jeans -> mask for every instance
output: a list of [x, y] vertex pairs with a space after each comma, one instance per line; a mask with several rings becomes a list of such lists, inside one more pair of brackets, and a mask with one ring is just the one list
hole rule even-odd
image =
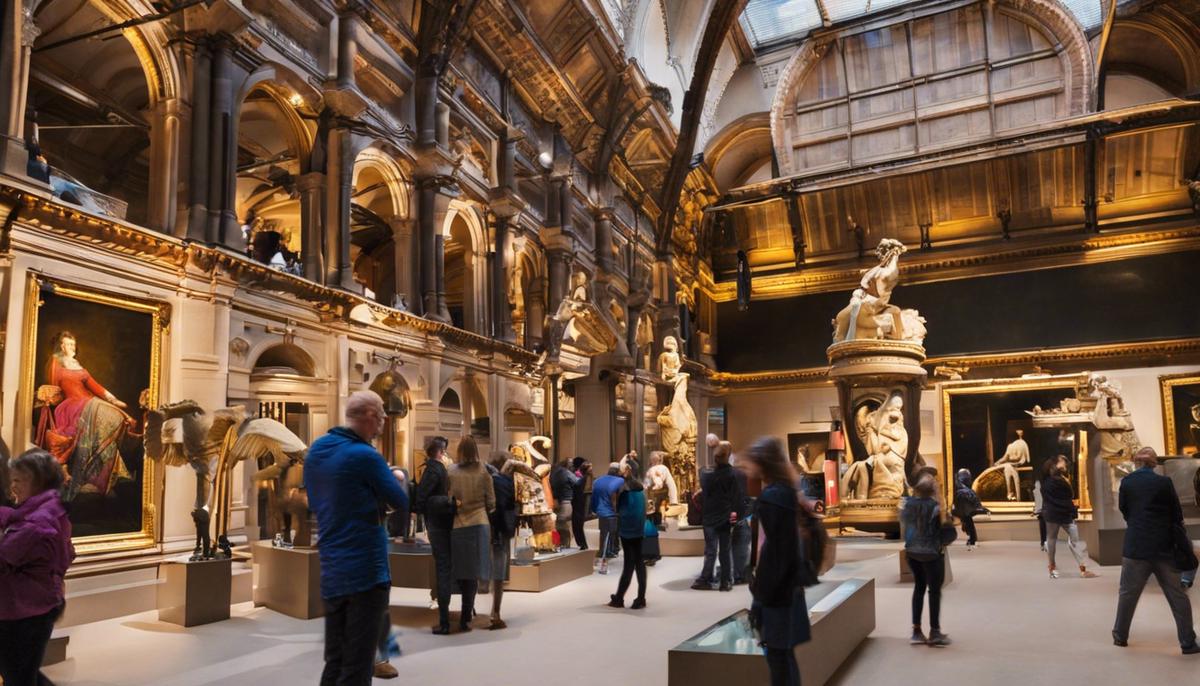
[[370, 686], [383, 613], [389, 604], [390, 584], [382, 584], [362, 592], [324, 599], [325, 611], [325, 643], [324, 654], [325, 666], [320, 679], [320, 686]]
[[1193, 568], [1193, 570], [1182, 572], [1181, 577], [1181, 583], [1190, 588], [1193, 584], [1196, 576], [1197, 570]]
[[389, 608], [385, 606], [381, 620], [381, 624], [376, 647], [376, 663], [388, 662], [390, 658], [390, 646], [392, 635], [392, 627]]
[[616, 516], [611, 517], [599, 517], [600, 539], [599, 553], [605, 559], [615, 558], [618, 554], [619, 550], [618, 521]]
[[1047, 536], [1047, 525], [1045, 520], [1040, 513], [1037, 516], [1041, 545], [1045, 547]]
[[733, 565], [731, 545], [732, 526], [728, 523], [723, 523], [716, 526], [704, 526], [705, 547], [703, 568], [698, 580], [703, 583], [712, 583], [714, 574], [714, 566], [720, 556], [720, 583], [724, 585], [731, 584], [733, 577]]
[[40, 669], [46, 648], [52, 632], [54, 623], [62, 613], [62, 606], [44, 614], [16, 620], [0, 620], [0, 676], [6, 686], [49, 686], [53, 683], [40, 673]]
[[451, 560], [450, 530], [438, 527], [428, 526], [427, 531], [435, 564], [435, 583], [432, 592], [437, 601], [438, 608], [439, 626], [444, 627], [449, 627], [449, 605], [453, 586]]
[[1068, 539], [1068, 545], [1078, 565], [1082, 568], [1086, 565], [1087, 555], [1086, 543], [1079, 538], [1078, 528], [1075, 522], [1065, 525], [1054, 522], [1047, 522], [1048, 535], [1046, 540], [1049, 563], [1051, 567], [1055, 566], [1056, 545], [1060, 529], [1064, 530]]
[[646, 586], [646, 567], [642, 549], [644, 538], [622, 538], [620, 540], [624, 552], [623, 565], [616, 596], [619, 600], [623, 600], [635, 573], [637, 578], [637, 599], [644, 601]]
[[749, 565], [751, 546], [751, 528], [749, 519], [742, 519], [733, 526], [731, 541], [732, 545], [733, 576], [735, 584], [747, 581], [749, 577]]
[[1117, 613], [1112, 636], [1124, 641], [1128, 639], [1131, 623], [1141, 594], [1151, 574], [1155, 576], [1172, 612], [1176, 624], [1178, 639], [1182, 648], [1196, 644], [1196, 634], [1193, 626], [1192, 609], [1190, 601], [1180, 582], [1180, 573], [1169, 559], [1139, 560], [1123, 557], [1119, 589]]
[[774, 649], [766, 648], [764, 652], [768, 665], [770, 678], [770, 686], [800, 686], [800, 677], [798, 665], [795, 655], [794, 649]]
[[968, 516], [960, 518], [963, 531], [967, 538], [967, 545], [973, 545], [977, 543], [977, 530], [972, 516]]
[[912, 599], [912, 625], [920, 628], [925, 595], [928, 591], [930, 616], [930, 626], [932, 631], [940, 631], [940, 609], [941, 591], [944, 580], [945, 566], [944, 555], [939, 555], [935, 560], [925, 561], [914, 559], [910, 554], [908, 562], [914, 578], [914, 589]]
[[573, 506], [571, 501], [560, 501], [556, 503], [555, 512], [556, 517], [555, 524], [555, 528], [559, 536], [559, 543], [560, 547], [565, 548], [570, 547], [572, 531]]

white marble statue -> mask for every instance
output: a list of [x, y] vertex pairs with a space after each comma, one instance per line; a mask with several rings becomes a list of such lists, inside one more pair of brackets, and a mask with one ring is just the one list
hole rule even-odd
[[1019, 497], [1019, 479], [1018, 468], [1031, 464], [1031, 456], [1028, 444], [1023, 437], [1025, 432], [1021, 429], [1017, 429], [1015, 439], [1007, 447], [1004, 455], [991, 466], [983, 471], [975, 480], [972, 486], [974, 490], [979, 491], [984, 477], [992, 472], [1002, 472], [1005, 483], [1007, 500], [1016, 501]]
[[661, 379], [673, 385], [672, 403], [662, 409], [657, 418], [661, 431], [662, 446], [668, 457], [668, 466], [675, 478], [678, 487], [683, 491], [695, 492], [695, 450], [697, 430], [697, 419], [687, 400], [688, 374], [682, 371], [682, 362], [674, 336], [667, 336], [663, 343], [664, 350], [659, 357]]
[[864, 339], [876, 339], [899, 340], [922, 343], [926, 334], [925, 321], [915, 309], [902, 309], [890, 303], [891, 294], [899, 280], [898, 258], [908, 249], [900, 241], [886, 238], [881, 240], [875, 251], [880, 263], [866, 271], [861, 278], [859, 286], [852, 294], [850, 302], [834, 319], [834, 342]]
[[903, 398], [897, 392], [873, 412], [865, 406], [860, 407], [855, 417], [855, 428], [868, 454], [866, 459], [852, 463], [843, 478], [843, 491], [848, 500], [899, 498], [905, 491], [905, 458], [908, 448], [908, 434], [904, 425]]

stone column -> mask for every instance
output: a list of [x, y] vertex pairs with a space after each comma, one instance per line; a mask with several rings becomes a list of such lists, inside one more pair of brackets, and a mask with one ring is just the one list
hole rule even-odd
[[492, 307], [493, 311], [492, 322], [493, 326], [492, 333], [495, 338], [509, 342], [516, 341], [512, 324], [511, 313], [508, 303], [508, 285], [506, 263], [511, 235], [510, 218], [497, 213], [494, 226], [495, 238], [494, 253], [492, 259]]
[[348, 11], [339, 14], [337, 35], [338, 41], [337, 72], [337, 78], [336, 82], [339, 89], [353, 87], [355, 83], [354, 66], [357, 53], [357, 45], [356, 34], [358, 17], [352, 12]]
[[230, 146], [229, 137], [232, 115], [231, 47], [227, 39], [221, 38], [216, 41], [213, 51], [211, 70], [211, 91], [208, 145], [208, 186], [207, 207], [208, 217], [205, 239], [207, 243], [220, 243], [225, 238], [223, 228], [228, 175], [235, 175], [236, 159], [226, 159], [226, 153]]
[[614, 211], [612, 207], [601, 207], [596, 211], [594, 219], [594, 251], [596, 263], [603, 271], [610, 274], [614, 272], [613, 255], [612, 249], [613, 245], [612, 220]]
[[320, 283], [324, 274], [324, 238], [322, 230], [323, 206], [322, 198], [324, 189], [325, 175], [319, 172], [311, 172], [297, 177], [297, 188], [300, 194], [301, 212], [301, 235], [303, 274], [306, 279]]
[[150, 158], [148, 227], [169, 234], [180, 235], [186, 228], [179, 232], [175, 230], [178, 195], [180, 104], [176, 98], [157, 102], [153, 112], [153, 122], [150, 134]]
[[[417, 180], [418, 194], [418, 214], [416, 227], [419, 247], [419, 284], [420, 288], [419, 313], [428, 318], [440, 321], [449, 321], [448, 311], [445, 307], [444, 280], [444, 238], [441, 231], [450, 201], [458, 192], [446, 177], [432, 176]], [[418, 304], [414, 297], [414, 307]]]
[[526, 295], [525, 347], [535, 349], [544, 343], [544, 324], [546, 309], [545, 295], [544, 295], [546, 284], [544, 278], [538, 277], [530, 281]]
[[[409, 218], [393, 217], [389, 222], [392, 232], [394, 246], [393, 263], [394, 293], [398, 296], [403, 296], [411, 310], [415, 291], [412, 265], [414, 220]], [[388, 306], [395, 303], [389, 301]]]
[[569, 272], [572, 255], [569, 251], [560, 249], [553, 249], [548, 251], [547, 256], [549, 271], [549, 297], [547, 305], [549, 311], [556, 311], [563, 298], [566, 296], [569, 286], [570, 272]]
[[324, 243], [325, 285], [350, 290], [355, 290], [350, 261], [350, 210], [352, 185], [353, 162], [350, 130], [346, 128], [330, 129], [328, 138], [327, 177], [325, 199], [325, 236]]
[[28, 157], [23, 139], [31, 48], [40, 32], [26, 6], [30, 4], [19, 0], [7, 0], [4, 5], [4, 14], [0, 22], [3, 32], [0, 36], [0, 80], [0, 116], [4, 116], [4, 127], [0, 134], [0, 171], [16, 176], [25, 176]]
[[194, 241], [206, 241], [208, 218], [208, 177], [211, 94], [211, 63], [209, 46], [204, 41], [194, 45], [192, 56], [192, 93], [190, 119], [190, 144], [188, 190], [189, 216], [185, 237]]
[[562, 226], [564, 222], [561, 203], [562, 193], [562, 188], [566, 180], [562, 177], [554, 177], [550, 179], [548, 191], [546, 197], [545, 220], [544, 224], [548, 227], [553, 227]]

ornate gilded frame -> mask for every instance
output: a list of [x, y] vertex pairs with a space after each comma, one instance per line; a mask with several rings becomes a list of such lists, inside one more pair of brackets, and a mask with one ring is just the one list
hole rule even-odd
[[[160, 400], [163, 342], [170, 320], [170, 304], [144, 300], [75, 285], [30, 271], [26, 287], [22, 370], [19, 400], [21, 408], [32, 408], [36, 373], [38, 316], [43, 301], [41, 295], [43, 287], [51, 287], [56, 295], [88, 302], [145, 313], [152, 315], [148, 405], [156, 408]], [[158, 543], [157, 466], [152, 460], [146, 460], [143, 466], [142, 489], [142, 518], [140, 530], [133, 532], [75, 537], [73, 543], [78, 555], [123, 552], [155, 547]], [[27, 424], [21, 429], [26, 440], [33, 425], [30, 409], [23, 409]]]
[[1164, 444], [1167, 455], [1178, 455], [1181, 448], [1177, 441], [1177, 428], [1175, 418], [1174, 395], [1174, 389], [1179, 386], [1200, 385], [1200, 372], [1178, 374], [1159, 376], [1162, 402], [1164, 433]]
[[[956, 470], [953, 457], [952, 439], [954, 434], [951, 417], [951, 400], [954, 395], [985, 394], [999, 392], [1056, 389], [1073, 389], [1082, 381], [1086, 381], [1088, 374], [1077, 374], [1039, 377], [975, 380], [943, 383], [941, 387], [943, 462], [942, 479], [945, 492], [951, 495], [954, 491], [954, 474]], [[1091, 513], [1091, 504], [1086, 465], [1088, 452], [1087, 431], [1081, 431], [1076, 459], [1079, 469], [1080, 513]], [[995, 514], [1029, 514], [1032, 510], [1032, 502], [1018, 502], [986, 501], [985, 506]]]

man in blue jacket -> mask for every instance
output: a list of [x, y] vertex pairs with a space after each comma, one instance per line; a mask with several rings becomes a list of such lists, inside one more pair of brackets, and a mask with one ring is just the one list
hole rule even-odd
[[325, 607], [325, 665], [320, 682], [321, 686], [368, 686], [372, 679], [375, 649], [382, 616], [388, 605], [390, 589], [387, 536], [383, 523], [386, 508], [406, 509], [408, 498], [383, 458], [369, 443], [381, 434], [386, 414], [380, 397], [369, 390], [351, 394], [346, 403], [347, 426], [335, 427], [311, 445], [305, 462], [304, 477], [310, 508], [317, 517], [319, 536], [318, 545], [321, 568], [321, 592]]
[[1171, 479], [1154, 473], [1158, 458], [1152, 447], [1144, 447], [1132, 457], [1137, 469], [1122, 479], [1119, 490], [1119, 508], [1127, 523], [1124, 542], [1117, 614], [1112, 634], [1115, 646], [1126, 647], [1133, 615], [1142, 592], [1151, 574], [1155, 576], [1172, 611], [1177, 628], [1178, 639], [1184, 654], [1200, 653], [1193, 624], [1191, 604], [1180, 582], [1180, 570], [1176, 569], [1173, 558], [1173, 536], [1175, 527], [1183, 525], [1182, 508]]

